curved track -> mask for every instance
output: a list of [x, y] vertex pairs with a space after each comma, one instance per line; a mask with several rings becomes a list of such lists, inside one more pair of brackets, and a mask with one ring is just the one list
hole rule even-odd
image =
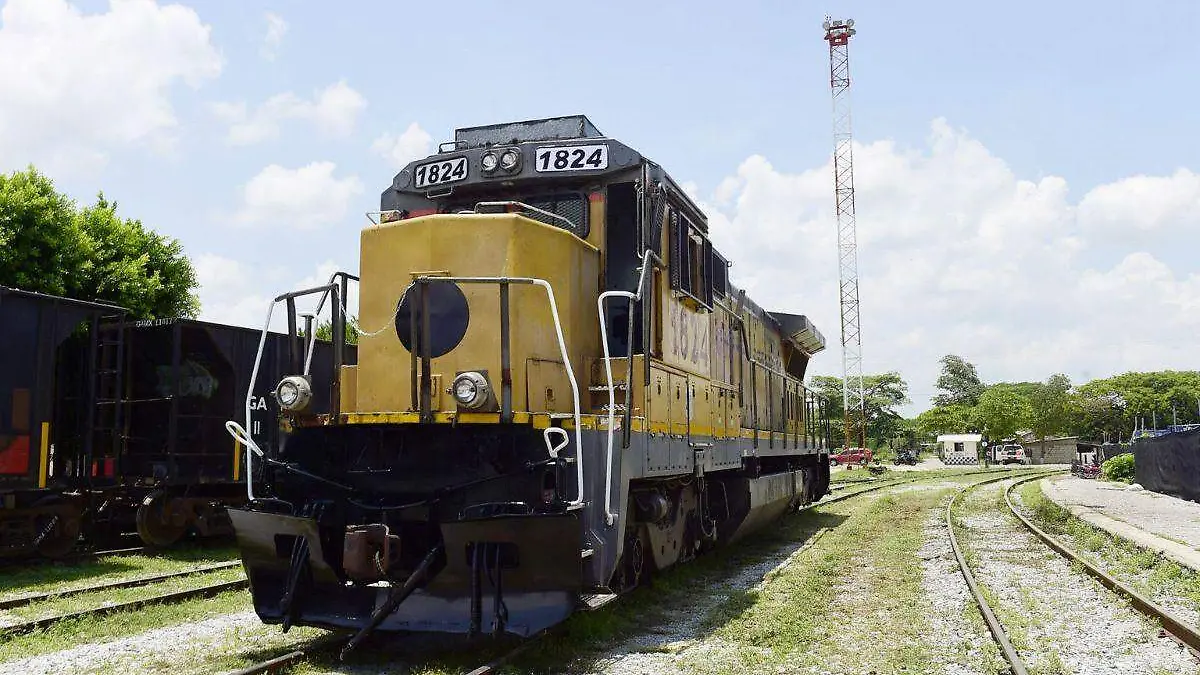
[[1168, 610], [1150, 600], [1103, 570], [1088, 561], [1060, 540], [1037, 527], [1025, 515], [1021, 513], [1011, 499], [1012, 490], [1017, 486], [1042, 477], [1031, 477], [1016, 481], [1006, 489], [1004, 496], [1007, 505], [1012, 514], [1022, 522], [1028, 530], [1061, 555], [1073, 563], [1077, 563], [1103, 585], [1113, 591], [1128, 597], [1133, 607], [1145, 615], [1160, 622], [1164, 629], [1173, 637], [1195, 651], [1200, 651], [1200, 632], [1196, 627], [1186, 624]]
[[[1200, 652], [1200, 631], [1188, 625], [1166, 610], [1086, 560], [1060, 540], [1037, 527], [1013, 503], [1011, 493], [1017, 486], [1062, 472], [1051, 471], [1032, 476], [1023, 476], [1008, 486], [1004, 492], [1005, 501], [1011, 513], [1035, 536], [1072, 563], [1076, 563], [1110, 590], [1128, 597], [1133, 608], [1150, 618], [1159, 621], [1168, 634], [1195, 652]], [[1004, 629], [982, 592], [963, 554], [954, 529], [952, 510], [958, 499], [976, 487], [1005, 480], [1007, 476], [983, 481], [966, 486], [957, 492], [947, 505], [945, 518], [952, 548], [964, 578], [987, 625], [1011, 669], [1012, 675], [1028, 675], [1028, 669], [1017, 651], [1010, 642]]]

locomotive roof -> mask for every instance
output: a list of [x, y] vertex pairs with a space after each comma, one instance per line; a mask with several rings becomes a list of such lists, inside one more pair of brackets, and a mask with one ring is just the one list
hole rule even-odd
[[[518, 192], [523, 189], [539, 189], [555, 185], [610, 183], [632, 180], [644, 164], [650, 167], [652, 177], [668, 186], [690, 211], [695, 223], [707, 232], [707, 216], [662, 167], [632, 148], [600, 131], [585, 115], [581, 114], [458, 128], [454, 133], [454, 140], [441, 143], [436, 153], [409, 162], [395, 175], [391, 185], [381, 193], [381, 211], [416, 210], [415, 204], [426, 204], [441, 197], [448, 197], [459, 189], [482, 192], [490, 189]], [[588, 141], [602, 141], [608, 150], [607, 167], [598, 169], [557, 172], [539, 172], [534, 169], [536, 146], [551, 143], [567, 147], [596, 144]], [[484, 177], [479, 169], [482, 155], [491, 149], [515, 147], [521, 148], [523, 161], [519, 170], [509, 176], [499, 172]], [[415, 177], [417, 169], [434, 162], [455, 162], [465, 157], [464, 178], [455, 181], [417, 187]]]
[[606, 137], [583, 115], [566, 116], [486, 125], [455, 129], [455, 141], [465, 143], [467, 148], [476, 148], [504, 144], [516, 144], [522, 142]]

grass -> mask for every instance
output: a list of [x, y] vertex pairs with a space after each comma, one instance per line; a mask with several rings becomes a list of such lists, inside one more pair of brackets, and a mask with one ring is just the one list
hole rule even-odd
[[239, 567], [173, 578], [144, 586], [125, 588], [101, 590], [60, 598], [54, 598], [5, 611], [6, 616], [21, 620], [29, 620], [73, 612], [146, 598], [173, 592], [197, 588], [222, 582], [239, 580], [245, 577], [244, 571]]
[[161, 553], [155, 556], [140, 555], [108, 556], [77, 563], [61, 563], [41, 562], [37, 564], [3, 568], [0, 572], [0, 598], [16, 597], [30, 594], [58, 591], [107, 582], [182, 571], [202, 565], [239, 559], [237, 551], [234, 547], [218, 547], [189, 546]]
[[1088, 561], [1098, 565], [1136, 590], [1151, 597], [1169, 596], [1180, 600], [1182, 605], [1200, 613], [1200, 573], [1180, 565], [1156, 552], [1142, 547], [1087, 523], [1052, 501], [1043, 494], [1038, 481], [1032, 481], [1017, 488], [1023, 504], [1034, 522], [1049, 534], [1062, 538]]
[[916, 553], [923, 544], [930, 510], [948, 495], [948, 489], [881, 496], [823, 539], [819, 546], [806, 553], [802, 564], [790, 566], [763, 587], [726, 601], [707, 620], [713, 631], [710, 642], [720, 646], [719, 650], [698, 652], [680, 664], [687, 671], [721, 673], [787, 670], [815, 666], [847, 672], [929, 672], [945, 665], [924, 638], [929, 629], [929, 606], [922, 589], [923, 567]]
[[[792, 515], [753, 536], [655, 577], [651, 586], [639, 589], [599, 611], [575, 614], [554, 637], [530, 649], [507, 672], [562, 672], [565, 664], [576, 663], [587, 669], [593, 659], [625, 638], [652, 631], [671, 615], [695, 606], [695, 597], [724, 591], [724, 601], [704, 619], [704, 625], [723, 640], [754, 639], [762, 628], [750, 616], [765, 609], [764, 600], [782, 588], [796, 589], [797, 603], [775, 603], [775, 610], [808, 618], [807, 647], [827, 650], [851, 611], [863, 613], [872, 606], [879, 610], [885, 638], [869, 640], [873, 649], [902, 636], [907, 643], [886, 654], [872, 652], [872, 663], [884, 663], [895, 655], [907, 663], [921, 664], [920, 562], [916, 557], [922, 516], [932, 502], [932, 491], [889, 496], [881, 492]], [[0, 663], [91, 643], [100, 643], [167, 626], [197, 622], [211, 617], [250, 610], [250, 594], [239, 590], [203, 600], [150, 606], [141, 610], [61, 623], [48, 629], [0, 641]], [[326, 632], [318, 629], [296, 628], [284, 636], [278, 627], [255, 624], [229, 628], [222, 637], [181, 645], [161, 662], [155, 657], [138, 655], [137, 672], [189, 673], [234, 670], [281, 654]], [[427, 635], [409, 637], [381, 634], [352, 658], [356, 668], [402, 669], [415, 674], [461, 673], [508, 651], [519, 642], [516, 638], [482, 639], [464, 649], [461, 637], [446, 641]], [[719, 583], [785, 545], [797, 546], [821, 529], [830, 529], [792, 565], [781, 569], [759, 592], [733, 593], [719, 589]], [[786, 641], [796, 632], [784, 618], [769, 619], [763, 614], [764, 626], [774, 626], [770, 660], [806, 658]], [[862, 591], [837, 587], [850, 561], [865, 561]], [[314, 659], [292, 669], [299, 674], [342, 669], [332, 657]], [[966, 475], [970, 470], [954, 469], [922, 472], [924, 481]], [[97, 673], [129, 669], [108, 658], [94, 664]], [[222, 558], [212, 553], [188, 562], [211, 562]], [[872, 605], [856, 605], [865, 591]], [[832, 599], [840, 610], [833, 611], [824, 599]]]
[[250, 610], [250, 597], [246, 591], [229, 591], [210, 598], [176, 603], [157, 603], [146, 606], [134, 612], [120, 612], [103, 616], [88, 616], [56, 623], [46, 629], [0, 639], [0, 664], [88, 644], [103, 643], [155, 629], [187, 622], [192, 623], [216, 616]]

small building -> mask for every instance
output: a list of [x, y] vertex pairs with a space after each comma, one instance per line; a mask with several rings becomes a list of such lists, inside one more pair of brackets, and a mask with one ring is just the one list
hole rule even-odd
[[1021, 435], [1021, 443], [1025, 449], [1025, 453], [1031, 464], [1037, 465], [1046, 464], [1061, 464], [1070, 465], [1076, 458], [1077, 446], [1080, 440], [1078, 436], [1070, 436], [1039, 439], [1030, 432]]
[[940, 445], [938, 456], [945, 465], [966, 465], [979, 464], [979, 445], [982, 439], [982, 434], [944, 434], [938, 436], [936, 440]]

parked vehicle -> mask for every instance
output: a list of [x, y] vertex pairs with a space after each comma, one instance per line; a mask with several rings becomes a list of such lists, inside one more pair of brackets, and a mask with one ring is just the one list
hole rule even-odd
[[1011, 463], [1025, 464], [1029, 463], [1028, 457], [1025, 452], [1022, 446], [1018, 444], [1003, 444], [994, 446], [990, 448], [991, 456], [991, 461], [1001, 464], [1013, 464]]
[[870, 448], [851, 448], [845, 449], [834, 455], [829, 456], [831, 465], [846, 464], [855, 464], [866, 465], [873, 460], [873, 454]]
[[913, 450], [906, 448], [897, 450], [894, 462], [897, 465], [903, 464], [910, 465], [916, 465], [918, 462], [917, 454]]

